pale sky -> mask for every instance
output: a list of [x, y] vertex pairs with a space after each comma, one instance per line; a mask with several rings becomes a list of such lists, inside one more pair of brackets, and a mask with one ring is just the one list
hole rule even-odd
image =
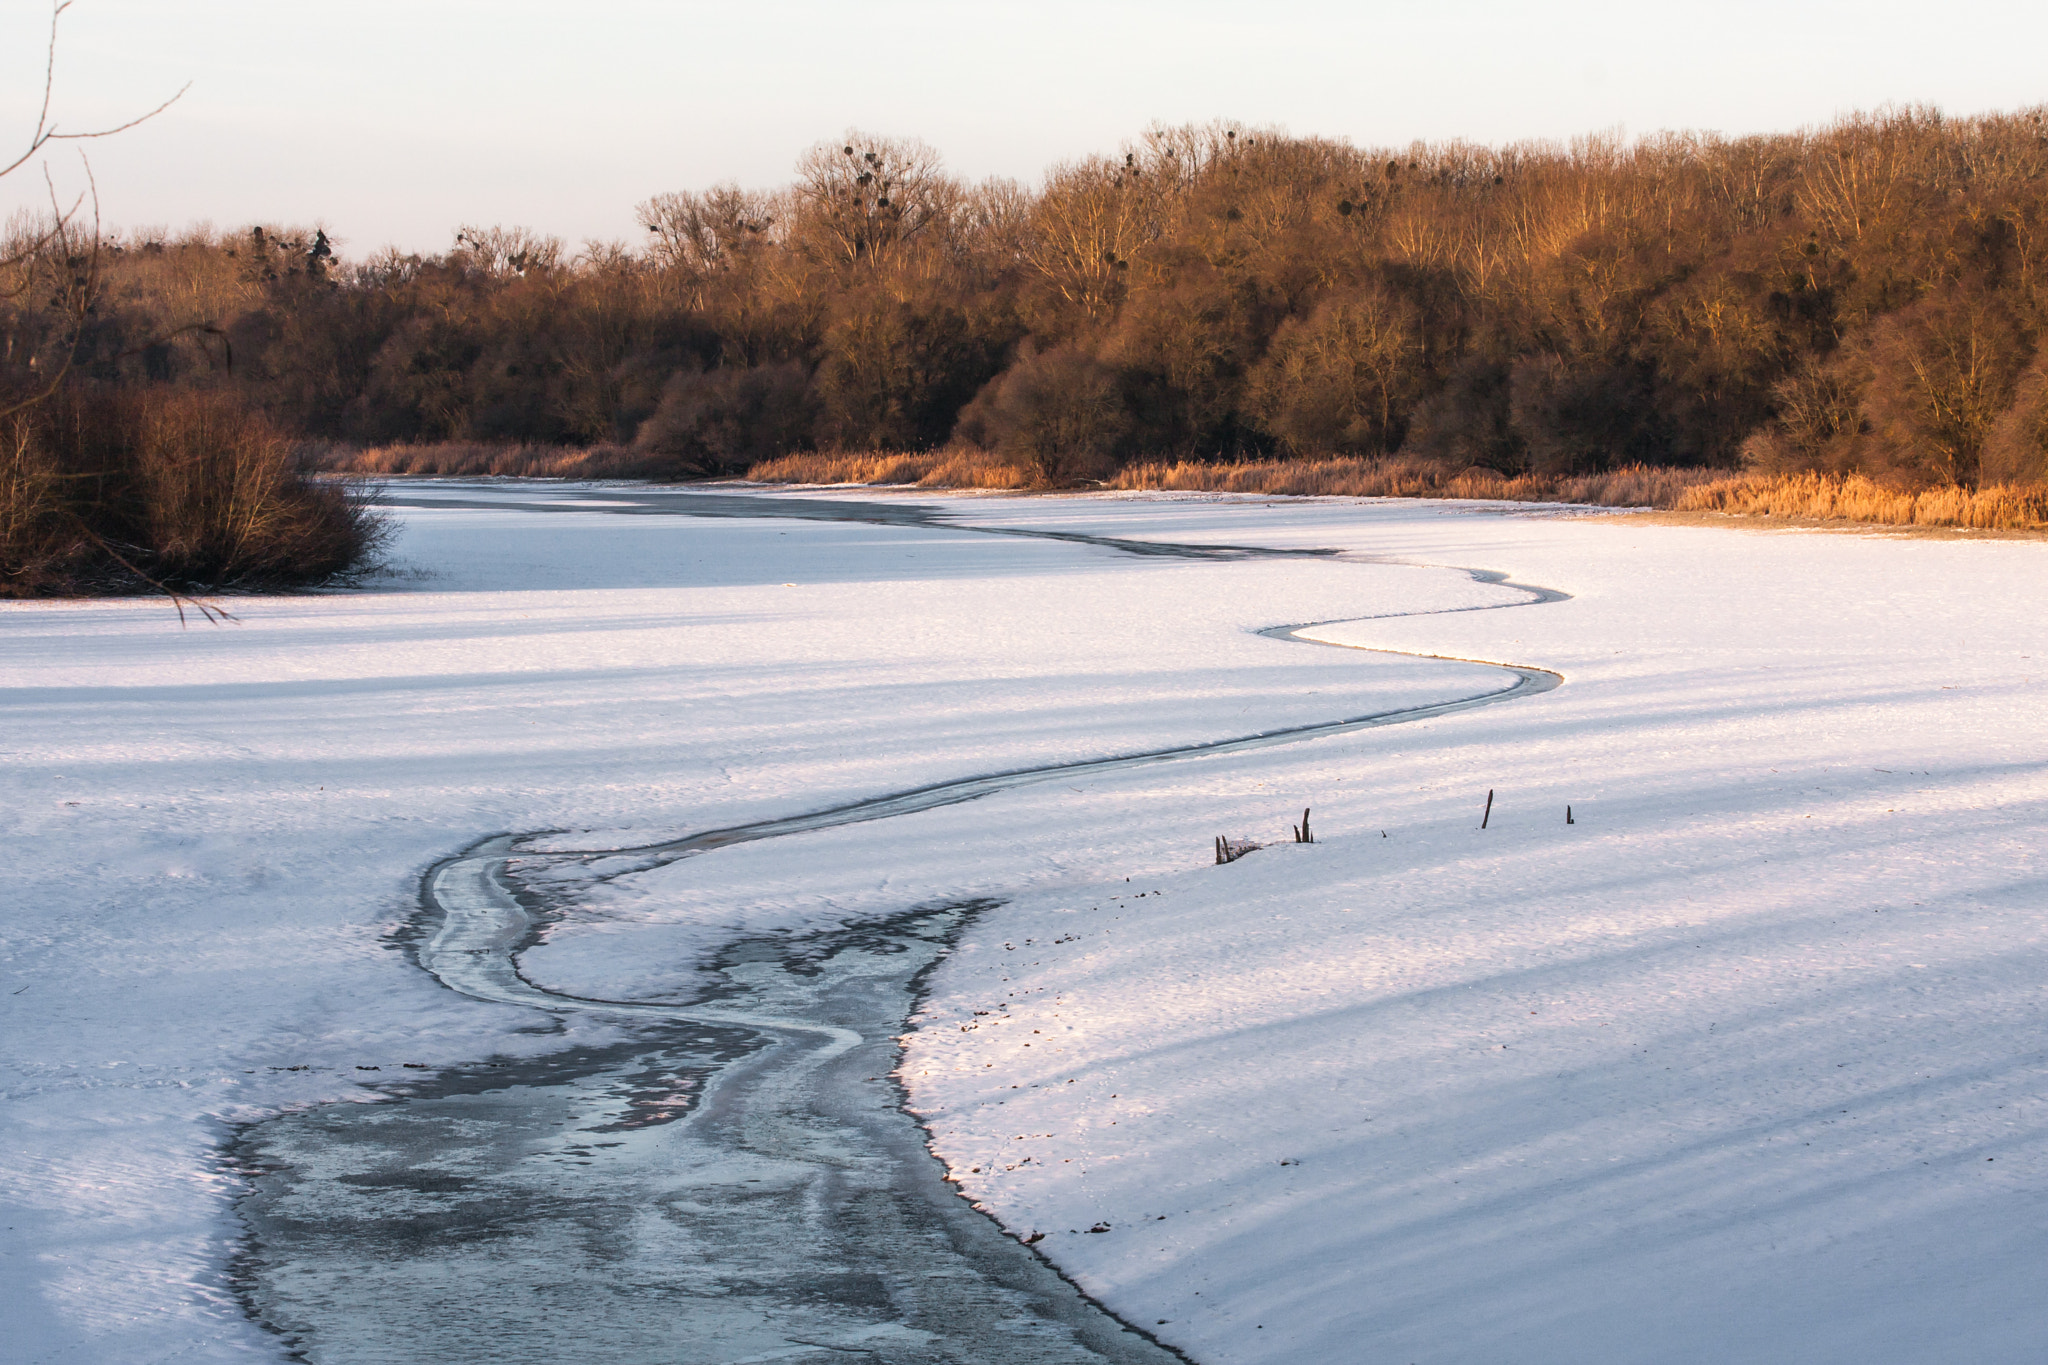
[[[2048, 103], [2048, 4], [1821, 0], [1627, 5], [1600, 0], [1329, 3], [1325, 0], [1047, 0], [1029, 5], [918, 0], [723, 0], [78, 0], [63, 22], [54, 115], [78, 130], [140, 113], [189, 81], [191, 92], [150, 125], [88, 147], [107, 223], [118, 226], [324, 222], [354, 256], [388, 243], [425, 251], [445, 248], [460, 222], [521, 224], [569, 238], [636, 238], [632, 206], [654, 193], [734, 179], [751, 186], [783, 184], [801, 150], [853, 126], [930, 142], [958, 175], [1036, 178], [1053, 161], [1115, 148], [1150, 123], [1227, 118], [1374, 145], [1455, 138], [1495, 142], [1618, 129], [1708, 128], [1733, 133], [1789, 129], [1890, 102], [1927, 102], [1958, 114]], [[26, 138], [39, 89], [47, 2], [0, 0], [0, 132], [10, 147]], [[0, 211], [42, 194], [41, 178], [20, 172], [0, 183]], [[49, 157], [60, 186], [81, 184], [75, 149]]]

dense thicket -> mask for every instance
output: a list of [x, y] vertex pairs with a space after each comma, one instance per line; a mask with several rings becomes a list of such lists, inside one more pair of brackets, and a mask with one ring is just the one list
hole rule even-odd
[[143, 591], [183, 592], [285, 587], [322, 582], [366, 565], [383, 537], [382, 523], [338, 482], [309, 479], [300, 469], [290, 442], [230, 393], [129, 392], [66, 386], [0, 419], [0, 598]]
[[464, 228], [447, 254], [335, 259], [324, 237], [283, 231], [126, 235], [102, 252], [82, 333], [66, 333], [60, 287], [0, 302], [0, 364], [50, 363], [62, 348], [101, 386], [234, 386], [287, 431], [365, 444], [443, 440], [623, 445], [676, 472], [729, 470], [802, 448], [920, 450], [957, 440], [988, 447], [1056, 482], [1133, 458], [1395, 453], [1456, 467], [1570, 475], [1637, 463], [1863, 471], [1898, 483], [1975, 485], [2048, 476], [2048, 379], [2042, 265], [2048, 227], [2048, 112], [1955, 119], [1912, 107], [1779, 137], [1674, 136], [1491, 148], [1456, 143], [1380, 150], [1225, 125], [1152, 130], [1118, 155], [1056, 166], [1039, 186], [960, 183], [923, 144], [851, 134], [804, 155], [788, 188], [665, 193], [641, 205], [644, 244], [566, 247], [525, 230]]

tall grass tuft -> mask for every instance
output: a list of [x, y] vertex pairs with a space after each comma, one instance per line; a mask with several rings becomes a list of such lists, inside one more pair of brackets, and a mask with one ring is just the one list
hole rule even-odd
[[67, 391], [0, 422], [0, 596], [25, 597], [104, 594], [156, 590], [191, 592], [306, 586], [335, 579], [367, 567], [385, 539], [385, 523], [342, 483], [307, 476], [287, 440], [233, 397], [216, 392], [122, 392]]
[[798, 452], [751, 466], [745, 477], [748, 481], [769, 483], [852, 484], [944, 488], [1019, 489], [1032, 485], [1032, 473], [988, 452], [966, 446], [926, 452]]

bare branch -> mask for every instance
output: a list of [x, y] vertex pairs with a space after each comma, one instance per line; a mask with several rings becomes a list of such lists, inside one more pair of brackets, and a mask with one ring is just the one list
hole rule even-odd
[[107, 137], [133, 128], [157, 116], [177, 102], [191, 87], [190, 81], [170, 97], [146, 113], [115, 126], [86, 132], [71, 133], [61, 132], [49, 120], [54, 88], [54, 71], [59, 21], [74, 0], [59, 0], [53, 7], [46, 57], [45, 78], [38, 118], [26, 149], [13, 161], [0, 168], [0, 179], [18, 169], [29, 161], [48, 144], [55, 141], [89, 140]]
[[185, 610], [188, 605], [201, 615], [202, 619], [212, 624], [239, 620], [231, 612], [201, 598], [181, 592], [144, 571], [116, 550], [112, 544], [69, 508], [60, 508], [61, 513], [94, 545], [137, 578], [170, 599], [178, 615], [181, 626], [187, 624]]
[[58, 132], [53, 129], [45, 134], [44, 141], [90, 140], [108, 137], [133, 128], [151, 119], [168, 109], [190, 90], [192, 82], [188, 82], [185, 86], [154, 108], [145, 113], [116, 126], [87, 132], [75, 133]]
[[[47, 400], [59, 389], [76, 364], [78, 350], [98, 280], [102, 232], [96, 181], [88, 160], [81, 154], [93, 211], [92, 240], [82, 284], [76, 276], [68, 290], [73, 318], [71, 334], [61, 363], [43, 386], [26, 397], [0, 409], [0, 419], [5, 419]], [[75, 201], [70, 211], [59, 211], [54, 184], [45, 165], [44, 174], [56, 220], [55, 227], [40, 240], [45, 243], [59, 240], [85, 198]]]
[[46, 51], [45, 78], [38, 118], [30, 142], [29, 150], [20, 158], [0, 172], [1, 177], [20, 166], [39, 149], [47, 139], [45, 135], [54, 85], [54, 68], [57, 45], [58, 25], [62, 15], [70, 6], [72, 0], [58, 0], [53, 9]]

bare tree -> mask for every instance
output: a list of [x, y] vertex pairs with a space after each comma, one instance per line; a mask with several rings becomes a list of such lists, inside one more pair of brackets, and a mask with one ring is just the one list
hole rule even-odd
[[983, 259], [999, 268], [1014, 265], [1025, 259], [1025, 242], [1036, 200], [1031, 190], [1016, 180], [993, 176], [966, 190], [954, 219], [964, 242], [980, 253]]
[[1155, 186], [1127, 155], [1122, 165], [1099, 157], [1055, 167], [1033, 207], [1023, 245], [1024, 259], [1060, 299], [1096, 322], [1110, 315], [1126, 296], [1132, 254], [1158, 235], [1159, 217]]
[[1858, 242], [1886, 221], [1906, 198], [1916, 133], [1939, 117], [1928, 110], [1883, 110], [1877, 117], [1856, 116], [1843, 120], [1816, 139], [1805, 157], [1799, 192], [1800, 205], [1824, 236], [1836, 244]]
[[647, 252], [659, 266], [699, 277], [730, 268], [771, 242], [784, 211], [775, 194], [743, 190], [737, 183], [727, 182], [700, 192], [688, 191], [659, 194], [637, 206], [637, 218], [653, 237]]
[[850, 130], [841, 142], [817, 144], [799, 160], [791, 228], [794, 243], [835, 265], [876, 268], [896, 263], [915, 242], [945, 228], [964, 196], [959, 184], [944, 172], [938, 152], [919, 140], [881, 137]]
[[[19, 361], [29, 375], [23, 383], [0, 390], [0, 419], [21, 412], [53, 395], [76, 363], [78, 345], [97, 285], [101, 238], [97, 196], [89, 163], [84, 163], [87, 187], [65, 205], [45, 165], [43, 174], [49, 202], [48, 214], [19, 219], [0, 247], [0, 302], [10, 302], [48, 288], [68, 326], [55, 354], [47, 357], [37, 347]], [[78, 132], [66, 131], [52, 116], [60, 20], [74, 0], [56, 0], [52, 7], [42, 92], [36, 120], [21, 151], [0, 169], [0, 180], [20, 171], [54, 144], [97, 140], [131, 129], [163, 112], [189, 89], [189, 83], [156, 107], [119, 125]], [[3, 345], [6, 358], [15, 360], [15, 338], [10, 334]]]
[[560, 238], [520, 227], [462, 225], [455, 234], [455, 248], [451, 255], [464, 264], [494, 278], [522, 278], [535, 275], [545, 276], [560, 272], [565, 266], [565, 245]]

